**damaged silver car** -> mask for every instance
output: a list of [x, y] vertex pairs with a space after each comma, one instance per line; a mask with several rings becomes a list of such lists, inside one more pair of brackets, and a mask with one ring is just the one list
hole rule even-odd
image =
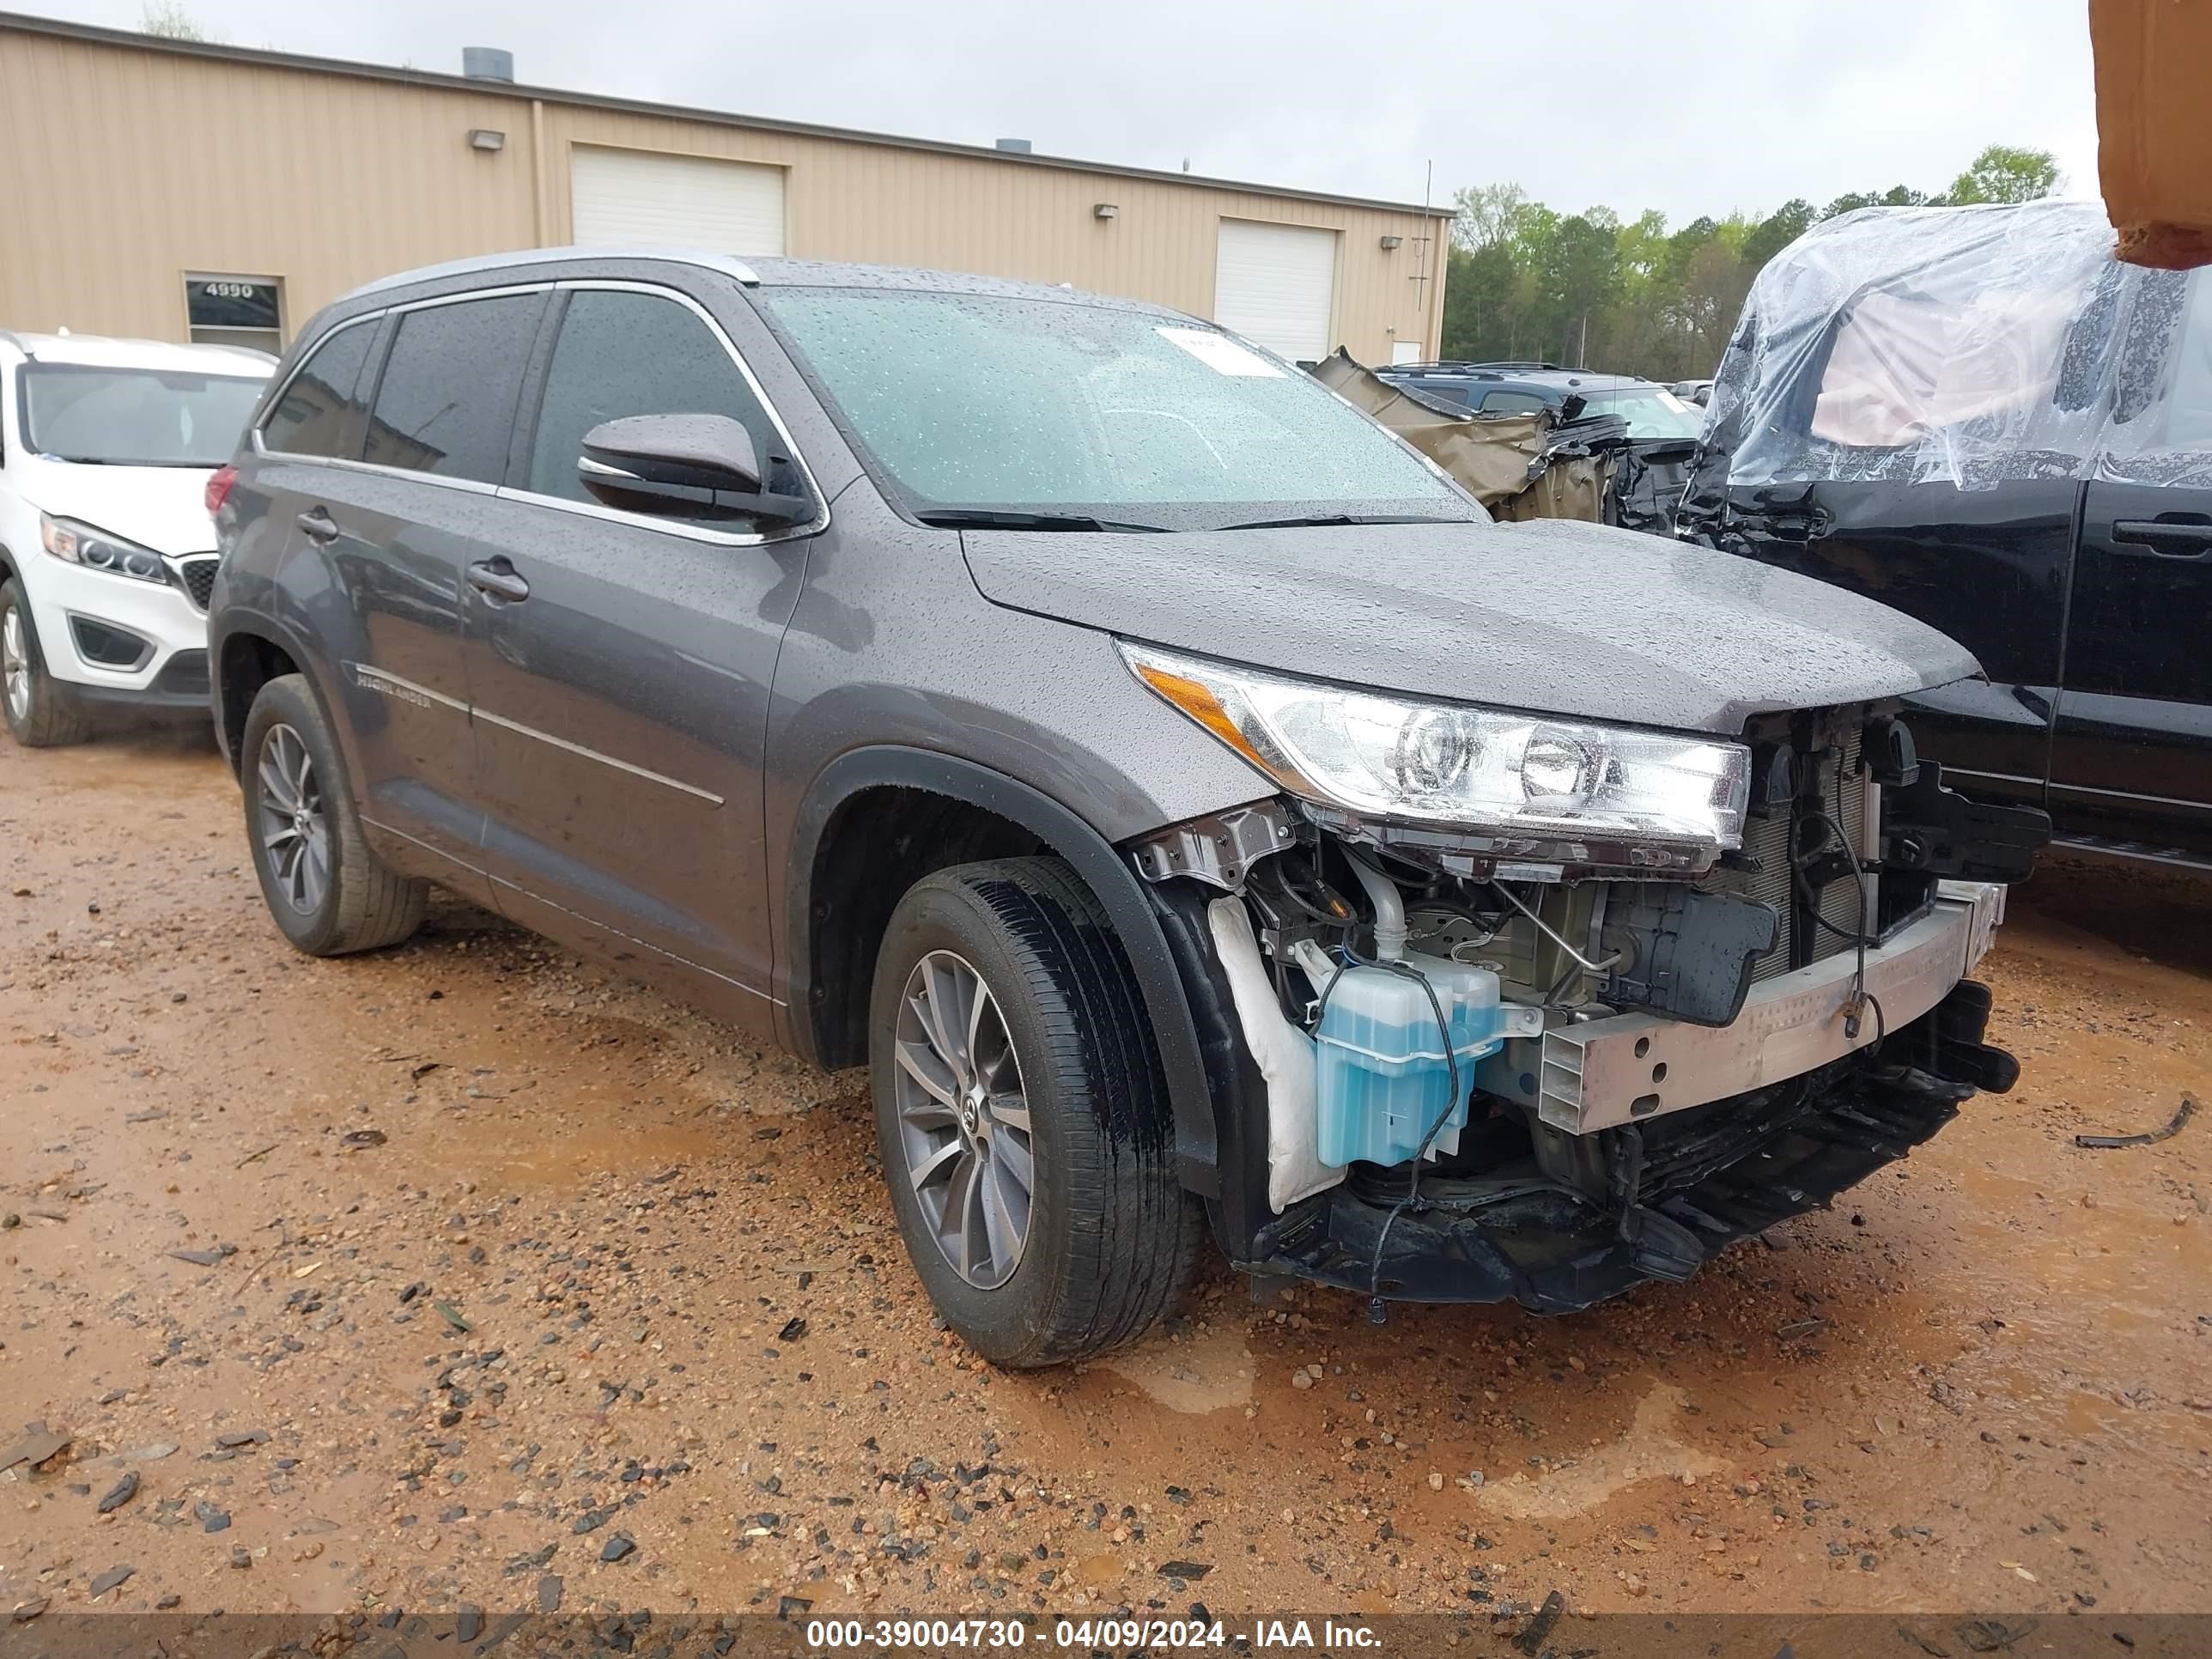
[[218, 714], [272, 921], [302, 951], [332, 956], [406, 938], [435, 882], [825, 1066], [868, 1066], [884, 1176], [919, 1279], [951, 1326], [1001, 1365], [1061, 1363], [1134, 1340], [1174, 1307], [1210, 1235], [1237, 1266], [1393, 1300], [1503, 1300], [1557, 1312], [1694, 1269], [1729, 1243], [1828, 1199], [1936, 1132], [1975, 1090], [2009, 1087], [2015, 1064], [1983, 1040], [1989, 994], [1969, 977], [2048, 828], [2039, 812], [1966, 803], [1916, 754], [1900, 699], [1978, 673], [1964, 649], [1904, 615], [1786, 572], [1634, 533], [1558, 520], [1500, 526], [1438, 467], [1307, 375], [1201, 320], [1057, 288], [848, 266], [568, 249], [501, 256], [396, 277], [340, 300], [303, 331], [210, 498], [224, 554], [210, 622]]

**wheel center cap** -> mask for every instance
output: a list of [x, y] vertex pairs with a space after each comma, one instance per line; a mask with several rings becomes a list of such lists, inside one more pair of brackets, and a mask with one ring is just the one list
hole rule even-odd
[[964, 1132], [971, 1137], [979, 1132], [981, 1120], [981, 1098], [980, 1091], [970, 1089], [965, 1095], [959, 1111], [959, 1121]]

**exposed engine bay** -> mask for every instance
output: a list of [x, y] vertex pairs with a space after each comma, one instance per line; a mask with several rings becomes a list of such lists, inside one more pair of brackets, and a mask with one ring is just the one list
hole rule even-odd
[[1988, 993], [1966, 976], [2002, 919], [2004, 884], [2024, 878], [2049, 829], [2039, 812], [1978, 805], [1947, 789], [1887, 707], [1762, 716], [1746, 733], [1752, 773], [1741, 842], [1704, 862], [1658, 868], [1638, 849], [1593, 842], [1565, 848], [1376, 819], [1287, 796], [1176, 827], [1134, 848], [1189, 979], [1202, 974], [1242, 1063], [1226, 1090], [1266, 1104], [1244, 1157], [1231, 1156], [1217, 1224], [1246, 1267], [1329, 1282], [1382, 1299], [1518, 1300], [1534, 1310], [1577, 1309], [1649, 1278], [1681, 1279], [1729, 1241], [1822, 1202], [1935, 1133], [1976, 1089], [2009, 1089], [2017, 1065], [1982, 1040]]

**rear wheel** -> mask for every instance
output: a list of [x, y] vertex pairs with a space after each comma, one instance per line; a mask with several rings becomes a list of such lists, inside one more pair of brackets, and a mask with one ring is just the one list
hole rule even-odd
[[64, 705], [52, 678], [47, 672], [28, 605], [18, 579], [11, 577], [0, 584], [0, 706], [13, 738], [26, 747], [54, 747], [82, 743], [91, 735], [93, 726], [89, 717]]
[[316, 700], [303, 677], [295, 674], [274, 678], [260, 690], [249, 711], [241, 747], [241, 775], [251, 852], [265, 902], [279, 928], [296, 948], [316, 957], [341, 955], [399, 943], [420, 926], [427, 902], [427, 883], [400, 876], [381, 862], [366, 842], [337, 749]]
[[878, 1137], [895, 1211], [916, 1271], [946, 1322], [989, 1360], [1009, 1368], [1042, 1366], [1088, 1357], [1137, 1340], [1181, 1299], [1198, 1261], [1203, 1217], [1174, 1176], [1172, 1114], [1138, 992], [1118, 939], [1093, 896], [1054, 859], [1017, 859], [958, 866], [925, 878], [897, 906], [878, 957], [871, 1007], [871, 1056]]

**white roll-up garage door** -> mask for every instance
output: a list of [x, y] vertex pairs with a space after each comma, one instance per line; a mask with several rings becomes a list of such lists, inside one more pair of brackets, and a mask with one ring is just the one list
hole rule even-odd
[[1293, 361], [1319, 361], [1330, 350], [1337, 232], [1331, 230], [1223, 218], [1219, 225], [1214, 320]]
[[784, 170], [779, 167], [649, 151], [578, 146], [571, 153], [573, 238], [579, 245], [640, 244], [699, 247], [733, 255], [781, 256], [784, 251]]

